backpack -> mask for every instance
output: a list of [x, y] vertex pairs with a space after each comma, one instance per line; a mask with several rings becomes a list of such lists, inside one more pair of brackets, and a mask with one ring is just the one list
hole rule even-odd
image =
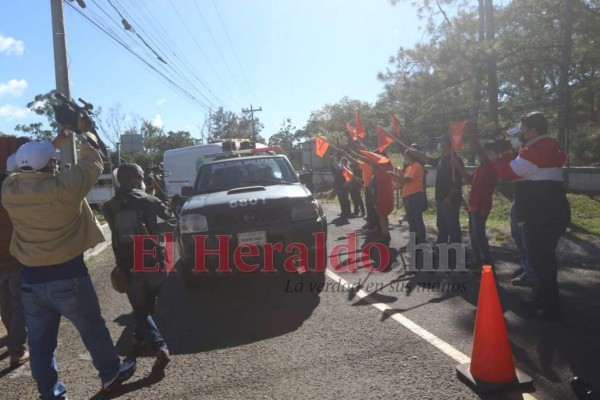
[[[148, 232], [143, 222], [143, 210], [137, 202], [127, 198], [116, 198], [106, 203], [113, 217], [112, 232], [112, 241], [113, 249], [118, 267], [130, 270], [134, 264], [134, 238], [131, 236], [140, 235], [148, 235]], [[147, 259], [151, 257], [146, 256], [144, 259], [148, 265], [149, 263]], [[148, 246], [148, 241], [144, 241], [146, 249]]]

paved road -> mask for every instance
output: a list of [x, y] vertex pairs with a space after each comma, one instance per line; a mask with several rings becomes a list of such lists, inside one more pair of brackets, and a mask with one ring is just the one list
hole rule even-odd
[[[386, 273], [370, 274], [362, 269], [357, 272], [321, 275], [307, 274], [299, 276], [257, 277], [231, 281], [211, 291], [187, 292], [180, 273], [171, 274], [163, 289], [157, 310], [156, 320], [174, 356], [164, 373], [152, 370], [152, 354], [139, 358], [137, 374], [114, 396], [123, 399], [161, 398], [182, 399], [328, 399], [351, 398], [398, 399], [474, 399], [481, 398], [457, 379], [454, 371], [457, 361], [398, 323], [396, 315], [407, 317], [454, 348], [456, 353], [470, 356], [478, 286], [478, 279], [469, 274], [442, 274], [436, 273], [408, 275], [398, 268]], [[573, 265], [562, 270], [561, 277], [566, 315], [564, 323], [554, 324], [526, 320], [519, 315], [515, 302], [527, 294], [527, 289], [508, 287], [507, 282], [514, 267], [515, 253], [496, 249], [502, 301], [517, 365], [535, 378], [535, 399], [568, 399], [573, 397], [567, 385], [573, 370], [592, 379], [598, 378], [600, 348], [597, 340], [600, 323], [597, 268]], [[62, 321], [57, 359], [71, 399], [103, 398], [97, 394], [100, 385], [85, 349], [72, 324]], [[89, 266], [109, 329], [121, 355], [129, 355], [132, 319], [126, 298], [111, 289], [108, 279], [113, 260], [110, 249], [90, 260]], [[27, 365], [10, 371], [6, 355], [0, 355], [0, 399], [35, 399], [36, 390]], [[336, 209], [326, 206], [330, 222], [328, 242], [329, 249], [344, 241], [344, 235], [362, 226], [362, 219], [336, 220]], [[345, 288], [339, 279], [354, 284], [360, 281], [366, 298]], [[396, 248], [406, 243], [404, 231], [396, 227], [392, 235]], [[531, 398], [515, 393], [487, 398]], [[581, 252], [587, 251], [575, 242], [566, 244]], [[324, 291], [310, 290], [320, 283], [325, 284]], [[379, 310], [371, 303], [380, 303]]]

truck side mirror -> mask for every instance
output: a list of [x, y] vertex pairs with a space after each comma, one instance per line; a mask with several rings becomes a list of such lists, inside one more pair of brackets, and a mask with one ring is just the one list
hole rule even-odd
[[181, 196], [185, 197], [189, 197], [193, 196], [193, 187], [191, 186], [183, 186], [181, 189]]

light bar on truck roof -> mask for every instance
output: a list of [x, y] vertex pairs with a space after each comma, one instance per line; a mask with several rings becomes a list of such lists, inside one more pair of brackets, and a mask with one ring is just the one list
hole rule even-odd
[[235, 156], [254, 155], [261, 153], [277, 151], [281, 150], [281, 146], [268, 146], [268, 147], [240, 150], [228, 151], [224, 152], [207, 154], [203, 155], [204, 158], [227, 157]]

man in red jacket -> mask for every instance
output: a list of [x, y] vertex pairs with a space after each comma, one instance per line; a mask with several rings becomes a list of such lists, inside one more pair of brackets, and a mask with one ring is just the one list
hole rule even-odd
[[539, 279], [533, 289], [533, 301], [522, 304], [528, 314], [552, 321], [558, 321], [560, 317], [559, 289], [557, 279], [557, 262], [555, 253], [558, 242], [570, 221], [570, 207], [563, 182], [562, 167], [566, 160], [566, 154], [560, 150], [558, 142], [547, 135], [548, 119], [540, 112], [531, 112], [521, 119], [521, 138], [524, 145], [516, 159], [507, 154], [495, 162], [499, 177], [515, 181], [515, 204], [517, 221], [522, 227], [524, 243], [529, 263]]

